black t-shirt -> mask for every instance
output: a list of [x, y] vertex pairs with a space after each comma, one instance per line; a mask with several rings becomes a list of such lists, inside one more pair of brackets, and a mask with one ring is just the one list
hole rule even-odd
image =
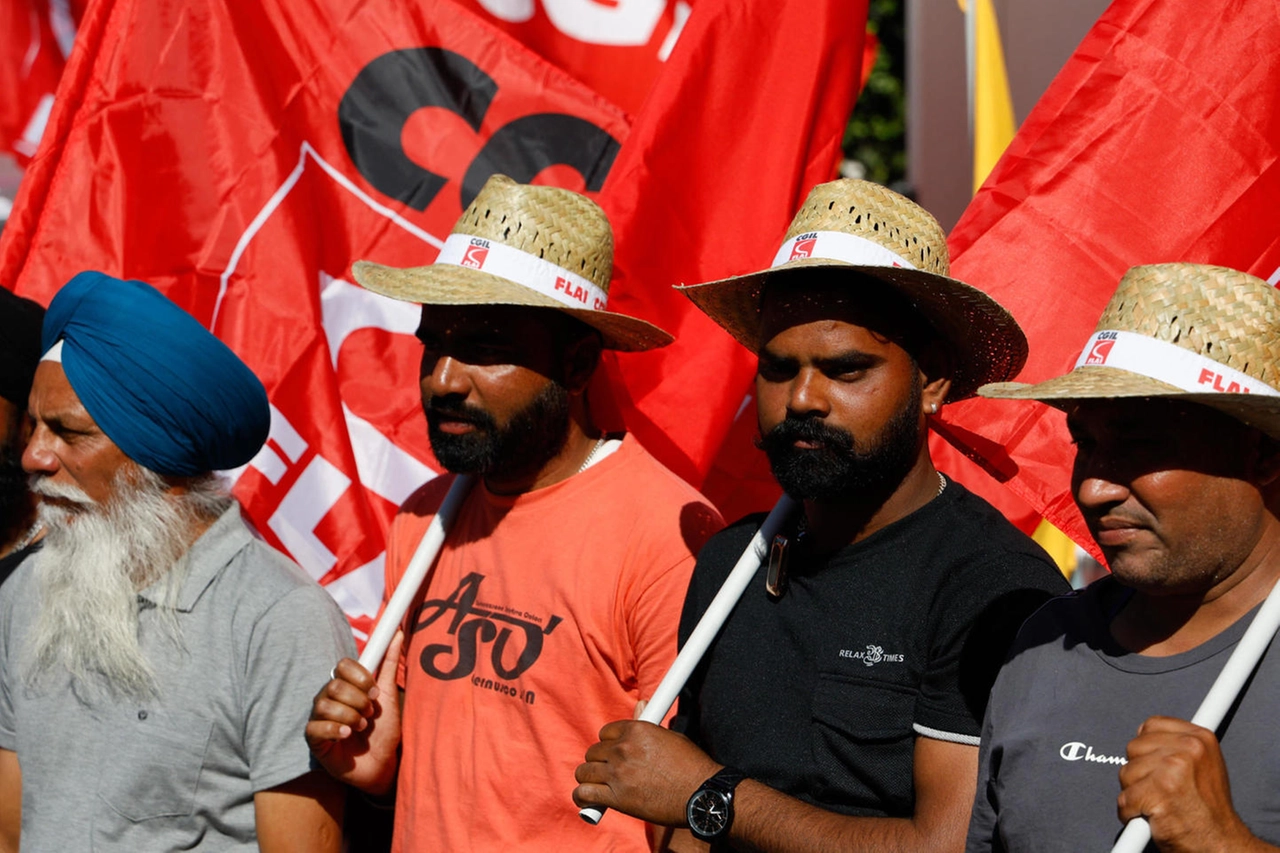
[[[912, 754], [915, 734], [976, 745], [991, 684], [1021, 622], [1049, 597], [1070, 589], [1048, 556], [985, 501], [951, 481], [942, 494], [912, 514], [823, 559], [796, 553], [790, 560], [788, 589], [777, 601], [766, 593], [762, 565], [684, 691], [676, 723], [717, 759], [774, 788], [818, 806], [849, 815], [908, 817], [913, 814]], [[741, 520], [711, 539], [700, 553], [682, 615], [679, 638], [682, 646], [760, 524], [760, 515]]]

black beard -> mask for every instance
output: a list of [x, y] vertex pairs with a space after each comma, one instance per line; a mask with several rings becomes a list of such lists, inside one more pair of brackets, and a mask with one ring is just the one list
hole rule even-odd
[[[836, 502], [872, 500], [882, 502], [899, 485], [916, 462], [920, 435], [919, 420], [921, 390], [918, 383], [913, 383], [913, 391], [901, 410], [894, 415], [870, 444], [859, 443], [849, 431], [831, 426], [816, 417], [788, 417], [755, 442], [768, 456], [773, 475], [785, 492], [794, 499]], [[793, 445], [798, 440], [820, 444], [816, 449], [800, 449]]]
[[[435, 457], [446, 470], [460, 474], [510, 473], [536, 470], [558, 454], [564, 447], [568, 436], [570, 397], [564, 387], [552, 381], [522, 410], [516, 413], [505, 428], [499, 428], [489, 413], [451, 396], [430, 398], [426, 408], [429, 440]], [[441, 416], [468, 421], [477, 428], [464, 436], [445, 433], [438, 428]]]

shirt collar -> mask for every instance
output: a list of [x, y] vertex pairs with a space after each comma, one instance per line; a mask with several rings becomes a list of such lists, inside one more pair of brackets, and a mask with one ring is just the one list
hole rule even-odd
[[[176, 608], [179, 612], [190, 612], [204, 592], [236, 554], [252, 541], [252, 535], [242, 520], [239, 504], [233, 501], [231, 506], [198, 537], [181, 559], [189, 563]], [[140, 598], [156, 606], [163, 595], [164, 583], [163, 577], [138, 593]]]

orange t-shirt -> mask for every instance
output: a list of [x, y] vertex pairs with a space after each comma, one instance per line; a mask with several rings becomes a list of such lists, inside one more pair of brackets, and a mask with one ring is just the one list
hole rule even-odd
[[[622, 814], [610, 814], [595, 828], [581, 820], [571, 799], [575, 769], [605, 722], [632, 717], [638, 699], [650, 697], [676, 654], [678, 621], [695, 554], [723, 521], [696, 491], [667, 470], [628, 436], [616, 451], [583, 472], [550, 487], [515, 496], [494, 496], [478, 481], [462, 505], [425, 587], [407, 616], [408, 639], [398, 675], [405, 692], [403, 739], [396, 808], [394, 851], [647, 851], [644, 824]], [[441, 477], [426, 484], [405, 503], [394, 523], [387, 555], [388, 596], [400, 578], [453, 478]]]

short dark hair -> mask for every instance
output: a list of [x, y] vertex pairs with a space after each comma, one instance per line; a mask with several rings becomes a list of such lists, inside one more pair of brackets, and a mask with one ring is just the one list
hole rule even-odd
[[4, 287], [0, 287], [0, 396], [25, 411], [34, 374], [42, 354], [41, 341], [44, 308], [32, 300], [17, 296]]

